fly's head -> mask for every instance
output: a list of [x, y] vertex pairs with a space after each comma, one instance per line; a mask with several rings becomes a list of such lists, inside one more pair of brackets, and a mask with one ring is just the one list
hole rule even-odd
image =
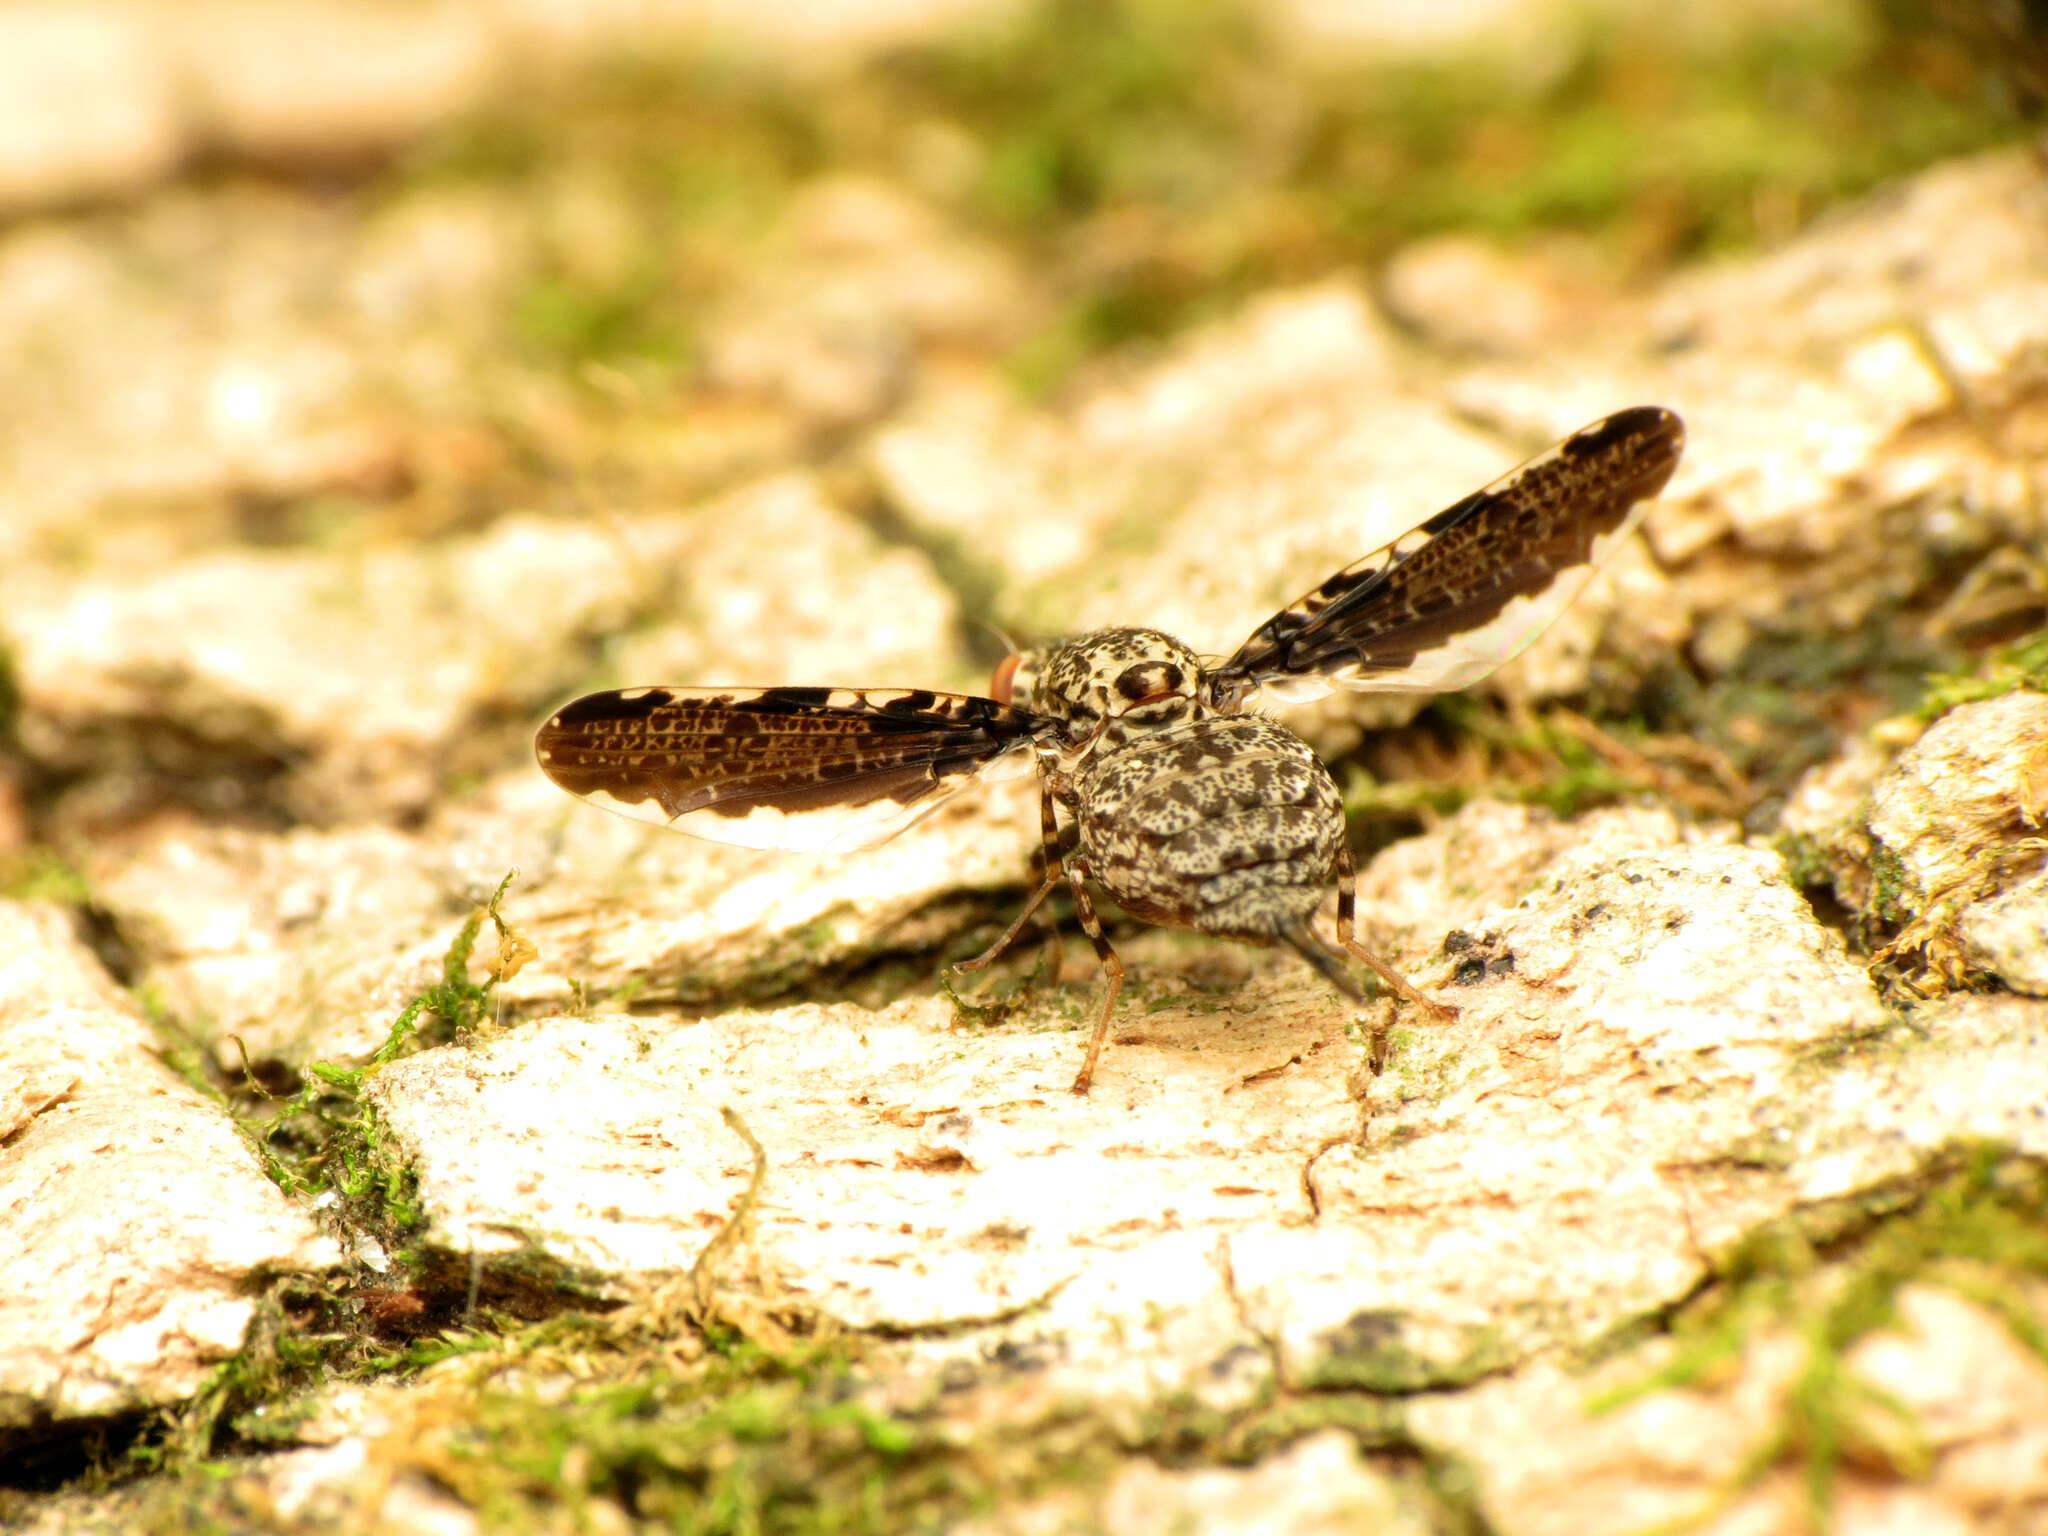
[[1009, 656], [998, 668], [990, 690], [997, 700], [1058, 720], [1062, 745], [1073, 753], [1101, 744], [1112, 749], [1138, 736], [1157, 732], [1212, 713], [1209, 682], [1197, 655], [1174, 637], [1150, 629], [1117, 628], [1101, 630]]

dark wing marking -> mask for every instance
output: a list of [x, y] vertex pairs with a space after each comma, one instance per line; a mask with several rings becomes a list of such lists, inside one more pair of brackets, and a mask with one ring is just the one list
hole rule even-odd
[[1438, 692], [1469, 686], [1520, 652], [1574, 601], [1600, 563], [1634, 532], [1644, 503], [1656, 497], [1677, 467], [1685, 437], [1676, 414], [1648, 406], [1624, 410], [1592, 424], [1330, 578], [1261, 626], [1215, 674], [1218, 701], [1235, 701], [1257, 686], [1287, 700], [1318, 697], [1334, 685], [1374, 691]]
[[586, 695], [561, 708], [538, 732], [535, 747], [540, 767], [557, 786], [607, 809], [714, 841], [758, 848], [835, 851], [870, 846], [894, 835], [971, 783], [1030, 769], [1034, 738], [1047, 724], [1036, 716], [980, 697], [918, 690], [643, 688]]

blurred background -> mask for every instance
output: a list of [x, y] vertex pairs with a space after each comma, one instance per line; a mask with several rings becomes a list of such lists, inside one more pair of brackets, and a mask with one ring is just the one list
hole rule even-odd
[[[822, 0], [796, 5], [530, 0], [160, 4], [75, 1], [0, 8], [0, 688], [8, 760], [0, 848], [117, 824], [167, 802], [274, 822], [416, 815], [436, 794], [520, 761], [532, 717], [575, 686], [696, 678], [974, 684], [992, 648], [982, 617], [1032, 631], [1099, 616], [1072, 593], [1101, 551], [1130, 553], [1188, 478], [1080, 511], [1020, 494], [990, 511], [990, 483], [1064, 454], [1057, 440], [1108, 389], [1263, 295], [1336, 280], [1367, 296], [1374, 346], [1404, 346], [1397, 383], [1417, 394], [1487, 358], [1517, 358], [1536, 397], [1546, 352], [1608, 337], [1677, 355], [1700, 330], [1619, 307], [1676, 273], [1782, 247], [1841, 206], [1922, 169], [2023, 140], [2048, 73], [2026, 9], [1994, 0], [1444, 0], [1428, 6], [1367, 0]], [[688, 506], [719, 522], [717, 496], [794, 467], [850, 538], [771, 520], [780, 548], [820, 551], [799, 570], [672, 539], [565, 555], [545, 520]], [[1941, 668], [2039, 624], [2030, 576], [2010, 575], [1980, 614], [1856, 672], [1875, 692], [1777, 765], [1780, 779]], [[1454, 405], [1510, 444], [1446, 459], [1479, 479], [1621, 399], [1606, 388], [1562, 391], [1554, 410]], [[912, 549], [954, 609], [935, 630], [858, 596], [874, 551]], [[1746, 786], [1762, 755], [1685, 696], [1634, 704], [1644, 732], [1705, 729]], [[937, 401], [973, 400], [1000, 422], [963, 450], [883, 432]], [[1333, 554], [1280, 536], [1271, 590], [1232, 595], [1239, 633]], [[832, 620], [809, 652], [748, 641], [799, 610]], [[683, 614], [695, 631], [632, 654], [630, 636]], [[1358, 317], [1302, 320], [1304, 357]], [[1690, 665], [1724, 673], [1747, 639], [1724, 637]], [[2014, 538], [2006, 525], [1966, 541], [1972, 561]], [[1777, 722], [1813, 716], [1810, 699], [1773, 695]], [[1937, 608], [1964, 577], [1949, 569], [1919, 606]]]

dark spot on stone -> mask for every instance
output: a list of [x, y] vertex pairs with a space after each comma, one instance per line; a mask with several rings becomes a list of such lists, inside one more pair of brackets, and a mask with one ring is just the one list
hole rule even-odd
[[1514, 969], [1514, 957], [1497, 932], [1490, 932], [1477, 938], [1461, 931], [1462, 943], [1454, 953], [1463, 953], [1453, 973], [1453, 984], [1466, 986], [1474, 985], [1491, 977], [1511, 974]]
[[1609, 907], [1607, 903], [1601, 902], [1587, 908], [1582, 915], [1583, 919], [1590, 922], [1596, 920], [1607, 913]]
[[1376, 1308], [1357, 1311], [1335, 1328], [1326, 1331], [1319, 1341], [1331, 1354], [1352, 1355], [1377, 1351], [1398, 1343], [1402, 1332], [1403, 1314], [1392, 1309]]
[[1021, 1373], [1034, 1373], [1048, 1368], [1061, 1356], [1062, 1350], [1053, 1342], [1041, 1339], [1023, 1341], [1005, 1340], [982, 1350], [982, 1357], [988, 1364], [1004, 1370]]
[[1226, 1379], [1248, 1366], [1264, 1368], [1266, 1356], [1262, 1350], [1250, 1344], [1241, 1343], [1234, 1346], [1212, 1361], [1206, 1369], [1210, 1377], [1219, 1380]]
[[1461, 954], [1472, 948], [1475, 942], [1474, 936], [1465, 930], [1452, 930], [1445, 935], [1442, 944], [1442, 952], [1447, 955]]

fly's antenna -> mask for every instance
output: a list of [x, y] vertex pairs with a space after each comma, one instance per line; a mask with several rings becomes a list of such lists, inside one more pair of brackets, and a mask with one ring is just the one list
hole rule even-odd
[[1007, 655], [1014, 656], [1021, 654], [1022, 649], [1015, 641], [1012, 636], [992, 620], [986, 618], [982, 618], [977, 621], [979, 627], [987, 631], [1002, 643]]

